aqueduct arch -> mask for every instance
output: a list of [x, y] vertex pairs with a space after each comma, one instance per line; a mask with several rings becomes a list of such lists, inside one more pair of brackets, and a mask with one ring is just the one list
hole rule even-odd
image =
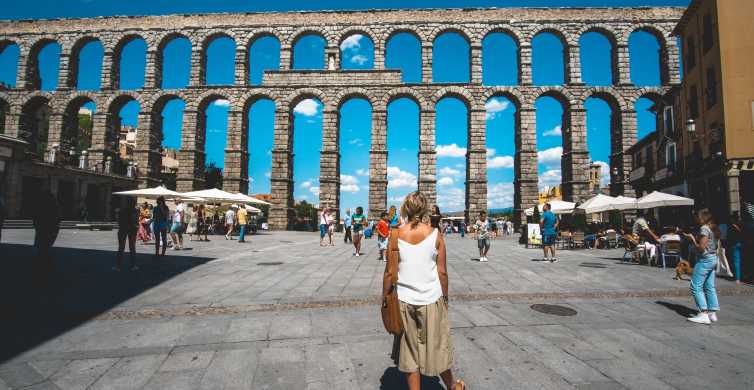
[[[568, 131], [564, 131], [563, 192], [568, 200], [585, 199], [589, 157], [585, 144], [586, 123], [583, 101], [590, 97], [604, 98], [614, 111], [611, 158], [618, 172], [612, 176], [614, 187], [622, 193], [633, 193], [627, 180], [630, 163], [622, 152], [636, 140], [636, 112], [630, 103], [640, 96], [663, 93], [669, 86], [680, 83], [678, 52], [669, 35], [683, 12], [683, 8], [645, 8], [541, 9], [406, 10], [202, 15], [184, 15], [0, 22], [0, 42], [19, 45], [16, 87], [3, 92], [5, 132], [13, 136], [36, 137], [40, 129], [49, 132], [39, 145], [59, 143], [65, 125], [62, 118], [74, 92], [79, 44], [98, 39], [104, 48], [101, 90], [86, 93], [98, 108], [94, 122], [91, 158], [104, 159], [110, 152], [104, 140], [113, 123], [111, 105], [120, 100], [118, 67], [123, 45], [133, 39], [144, 39], [147, 47], [144, 87], [130, 94], [140, 105], [136, 157], [143, 185], [156, 185], [160, 166], [161, 110], [167, 100], [178, 97], [186, 103], [182, 139], [196, 141], [185, 143], [179, 174], [182, 190], [198, 189], [204, 181], [198, 166], [203, 160], [201, 110], [205, 100], [219, 96], [229, 101], [224, 189], [235, 192], [247, 190], [248, 109], [254, 101], [265, 98], [275, 102], [274, 140], [271, 179], [273, 204], [269, 221], [274, 229], [285, 229], [289, 225], [293, 204], [292, 171], [292, 108], [302, 96], [314, 96], [324, 104], [320, 204], [339, 208], [338, 109], [343, 100], [358, 95], [372, 104], [372, 136], [369, 167], [369, 209], [375, 215], [387, 207], [387, 104], [396, 98], [409, 96], [420, 108], [419, 188], [436, 200], [435, 102], [446, 95], [464, 99], [469, 109], [466, 201], [470, 214], [486, 208], [485, 102], [493, 96], [505, 96], [516, 103], [514, 208], [520, 213], [536, 201], [538, 195], [535, 100], [543, 95], [556, 95], [563, 104]], [[469, 43], [470, 82], [445, 84], [431, 83], [433, 38], [444, 31], [460, 31]], [[482, 86], [482, 41], [489, 32], [505, 32], [517, 40], [518, 85]], [[593, 30], [607, 35], [613, 45], [614, 86], [590, 87], [581, 84], [580, 36]], [[532, 38], [539, 32], [552, 32], [564, 40], [565, 85], [542, 87], [532, 86]], [[661, 86], [638, 88], [631, 84], [628, 38], [633, 31], [649, 31], [659, 39], [662, 82]], [[422, 82], [408, 85], [401, 81], [401, 71], [385, 69], [387, 41], [399, 32], [410, 32], [421, 41]], [[162, 47], [172, 37], [187, 37], [192, 47], [190, 86], [180, 90], [160, 90]], [[217, 36], [228, 36], [236, 42], [235, 81], [234, 85], [206, 86], [205, 42]], [[266, 71], [261, 86], [249, 86], [249, 45], [260, 36], [275, 36], [280, 43], [280, 71]], [[374, 47], [374, 70], [341, 71], [339, 43], [354, 32], [370, 37]], [[325, 39], [325, 70], [291, 70], [293, 43], [303, 33], [315, 33]], [[40, 47], [54, 41], [61, 46], [58, 90], [40, 94], [37, 57]], [[49, 104], [49, 130], [37, 122], [35, 114]]]

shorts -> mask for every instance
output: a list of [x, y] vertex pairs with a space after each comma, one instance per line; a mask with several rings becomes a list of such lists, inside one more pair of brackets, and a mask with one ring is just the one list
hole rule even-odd
[[171, 227], [170, 233], [182, 234], [183, 232], [183, 224], [176, 222], [174, 222]]
[[480, 238], [482, 239], [478, 239], [478, 248], [481, 249], [489, 249], [490, 247], [490, 242], [489, 238]]
[[553, 246], [555, 242], [556, 239], [556, 235], [554, 234], [544, 234], [543, 237], [542, 242], [543, 246]]
[[328, 229], [326, 224], [321, 224], [319, 225], [320, 233], [320, 237], [321, 239], [325, 237], [327, 235]]
[[359, 229], [354, 229], [352, 232], [352, 236], [354, 237], [358, 237], [360, 238], [363, 234], [363, 230]]
[[377, 238], [377, 242], [378, 250], [386, 250], [387, 248], [388, 241], [387, 238], [386, 238], [379, 236]]

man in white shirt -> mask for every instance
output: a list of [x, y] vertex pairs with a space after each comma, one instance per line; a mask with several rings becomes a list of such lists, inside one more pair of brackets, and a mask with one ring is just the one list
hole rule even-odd
[[225, 216], [225, 223], [227, 231], [225, 236], [226, 240], [231, 240], [233, 231], [235, 225], [235, 221], [236, 215], [234, 209], [236, 206], [234, 205], [226, 211]]

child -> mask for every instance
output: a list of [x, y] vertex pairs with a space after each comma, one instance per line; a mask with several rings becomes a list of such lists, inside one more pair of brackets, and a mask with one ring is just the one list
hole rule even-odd
[[389, 231], [388, 216], [387, 212], [382, 212], [380, 217], [380, 221], [376, 224], [376, 230], [378, 235], [377, 240], [378, 247], [380, 255], [379, 259], [386, 263], [385, 251], [387, 248]]

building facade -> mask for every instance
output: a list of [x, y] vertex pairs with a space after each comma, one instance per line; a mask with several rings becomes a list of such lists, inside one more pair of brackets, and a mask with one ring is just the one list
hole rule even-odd
[[[589, 154], [586, 147], [585, 100], [593, 96], [605, 100], [612, 108], [611, 192], [630, 195], [634, 194], [627, 180], [632, 161], [624, 151], [636, 141], [636, 113], [633, 102], [642, 97], [663, 95], [668, 88], [679, 83], [678, 51], [670, 34], [684, 11], [679, 8], [645, 7], [641, 8], [601, 8], [404, 10], [122, 17], [64, 20], [0, 22], [0, 44], [17, 43], [21, 52], [15, 89], [0, 92], [0, 108], [5, 111], [6, 133], [14, 137], [25, 133], [31, 146], [58, 144], [71, 126], [70, 112], [84, 102], [94, 102], [99, 108], [94, 116], [90, 157], [97, 164], [118, 151], [108, 139], [118, 132], [117, 114], [124, 104], [135, 100], [140, 104], [139, 127], [134, 154], [143, 187], [159, 184], [161, 168], [161, 111], [167, 101], [178, 97], [186, 103], [176, 184], [178, 191], [203, 189], [206, 127], [203, 117], [208, 104], [217, 98], [230, 101], [223, 187], [230, 192], [245, 192], [248, 187], [248, 110], [257, 99], [271, 99], [276, 107], [271, 179], [272, 195], [270, 222], [274, 229], [289, 228], [293, 215], [293, 108], [303, 99], [316, 98], [323, 104], [322, 147], [320, 157], [320, 205], [338, 210], [340, 201], [339, 106], [354, 96], [368, 100], [373, 110], [369, 178], [369, 211], [376, 216], [387, 207], [387, 105], [395, 99], [407, 97], [420, 107], [420, 131], [418, 165], [418, 188], [436, 202], [435, 103], [449, 95], [466, 103], [468, 115], [466, 209], [471, 216], [487, 208], [487, 174], [485, 116], [485, 103], [494, 96], [504, 96], [516, 105], [514, 215], [520, 220], [524, 210], [538, 201], [538, 186], [535, 100], [544, 96], [555, 97], [563, 107], [562, 195], [565, 200], [577, 201], [589, 198]], [[482, 83], [482, 40], [494, 31], [510, 35], [517, 44], [518, 84], [492, 87]], [[445, 32], [455, 32], [467, 39], [470, 74], [469, 82], [446, 84], [432, 82], [432, 51], [435, 38]], [[589, 32], [600, 32], [611, 42], [613, 86], [587, 87], [581, 80], [580, 36]], [[654, 34], [660, 46], [661, 86], [639, 87], [631, 83], [628, 38], [636, 30]], [[538, 86], [532, 82], [532, 39], [543, 31], [554, 34], [563, 42], [564, 85]], [[422, 82], [404, 83], [398, 70], [385, 69], [387, 42], [401, 31], [411, 33], [421, 42]], [[187, 37], [192, 43], [190, 86], [177, 90], [161, 89], [163, 46], [176, 36]], [[217, 87], [206, 83], [206, 48], [217, 37], [229, 37], [236, 43], [235, 84]], [[123, 46], [137, 37], [147, 42], [145, 87], [131, 91], [120, 91], [118, 67]], [[261, 86], [248, 85], [249, 48], [258, 37], [273, 36], [280, 44], [280, 71], [266, 71]], [[101, 91], [75, 90], [79, 51], [84, 43], [99, 40], [104, 46]], [[361, 71], [342, 70], [340, 42], [357, 32], [374, 42], [374, 69]], [[294, 45], [301, 36], [312, 33], [325, 38], [324, 70], [291, 70]], [[51, 92], [39, 91], [37, 53], [49, 41], [62, 45], [58, 89]], [[51, 107], [45, 142], [35, 138], [40, 121], [33, 116], [43, 106]]]

